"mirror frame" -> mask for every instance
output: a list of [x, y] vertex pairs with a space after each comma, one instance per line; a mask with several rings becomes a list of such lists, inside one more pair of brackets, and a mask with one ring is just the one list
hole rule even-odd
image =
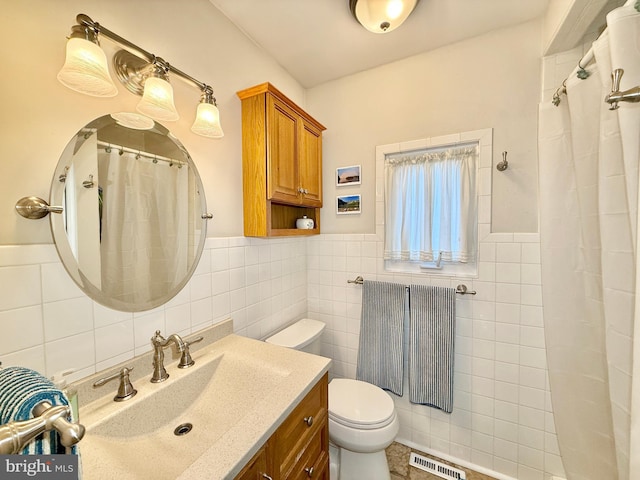
[[[193, 175], [195, 192], [190, 191], [190, 195], [199, 197], [199, 204], [195, 201], [193, 220], [200, 220], [200, 237], [191, 262], [188, 266], [186, 276], [165, 294], [141, 303], [126, 302], [106, 295], [84, 275], [73, 252], [65, 230], [64, 221], [62, 215], [54, 214], [49, 215], [51, 231], [58, 255], [67, 272], [73, 280], [84, 293], [99, 304], [115, 310], [129, 312], [138, 312], [150, 310], [166, 303], [178, 294], [185, 286], [192, 276], [198, 266], [206, 240], [208, 220], [212, 217], [207, 213], [205, 193], [199, 173], [189, 153], [180, 141], [170, 133], [168, 129], [157, 122], [153, 122], [154, 126], [145, 131], [168, 137], [184, 155], [184, 159]], [[123, 125], [108, 114], [95, 119], [79, 130], [70, 140], [61, 154], [52, 179], [50, 193], [50, 205], [62, 205], [65, 188], [66, 168], [73, 162], [74, 150], [78, 138], [83, 136], [87, 139], [96, 134], [99, 128], [117, 123]], [[198, 224], [191, 227], [196, 234]], [[192, 222], [190, 218], [187, 223], [191, 226]], [[134, 133], [137, 129], [130, 129]]]

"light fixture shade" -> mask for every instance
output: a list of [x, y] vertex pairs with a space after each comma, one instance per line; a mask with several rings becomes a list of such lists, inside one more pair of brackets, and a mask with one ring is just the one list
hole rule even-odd
[[67, 42], [65, 63], [57, 76], [58, 80], [64, 85], [73, 90], [87, 95], [101, 97], [111, 97], [117, 95], [118, 91], [110, 76], [108, 71], [106, 55], [99, 45], [82, 38], [70, 38]]
[[175, 121], [179, 119], [179, 115], [174, 104], [173, 91], [172, 87], [169, 82], [161, 78], [151, 76], [145, 80], [143, 97], [136, 108], [139, 112], [152, 118], [157, 120], [170, 121]]
[[196, 118], [191, 128], [193, 132], [199, 135], [212, 138], [222, 138], [224, 135], [220, 122], [220, 116], [218, 108], [213, 103], [202, 102], [198, 105]]
[[399, 27], [408, 17], [415, 7], [419, 0], [350, 0], [350, 9], [356, 20], [368, 30], [374, 33], [388, 33]]

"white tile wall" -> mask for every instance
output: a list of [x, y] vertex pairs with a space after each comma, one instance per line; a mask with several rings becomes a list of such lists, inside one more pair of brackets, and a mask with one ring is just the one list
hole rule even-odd
[[[407, 398], [393, 395], [400, 421], [399, 441], [504, 479], [548, 479], [552, 474], [563, 475], [554, 427], [547, 376], [541, 292], [539, 235], [534, 233], [490, 233], [490, 197], [491, 155], [480, 155], [480, 196], [488, 201], [483, 206], [488, 215], [479, 215], [479, 260], [478, 277], [450, 277], [420, 274], [396, 274], [383, 270], [383, 215], [376, 215], [376, 234], [342, 235], [324, 235], [308, 239], [307, 251], [308, 273], [308, 316], [327, 322], [327, 329], [323, 339], [323, 353], [333, 359], [332, 375], [355, 379], [361, 306], [361, 287], [347, 282], [359, 275], [371, 280], [434, 285], [453, 287], [463, 282], [478, 295], [458, 296], [456, 303], [456, 324], [454, 382], [454, 408], [451, 415], [427, 406], [410, 404]], [[384, 208], [383, 192], [378, 191], [376, 201], [378, 211]], [[377, 168], [376, 184], [381, 185], [382, 168]], [[383, 161], [377, 157], [378, 167]]]
[[167, 304], [147, 312], [129, 313], [111, 310], [87, 298], [66, 273], [52, 245], [0, 246], [0, 363], [27, 366], [50, 376], [57, 372], [73, 368], [77, 372], [69, 379], [76, 380], [150, 350], [150, 339], [157, 328], [166, 334], [175, 333], [186, 335], [230, 317], [234, 319], [235, 333], [256, 338], [261, 338], [295, 319], [303, 317], [307, 311], [306, 240], [297, 238], [267, 240], [234, 237], [208, 239], [199, 265], [193, 277], [184, 289]]
[[[456, 349], [454, 383], [454, 409], [451, 416], [430, 407], [410, 404], [406, 398], [394, 396], [401, 423], [399, 441], [490, 470], [503, 478], [542, 479], [563, 473], [557, 447], [548, 388], [540, 290], [539, 240], [537, 235], [490, 234], [481, 242], [479, 252], [481, 268], [477, 278], [438, 277], [426, 275], [395, 275], [384, 271], [380, 255], [382, 240], [376, 235], [324, 235], [308, 239], [307, 251], [308, 271], [308, 316], [327, 322], [327, 329], [323, 341], [323, 354], [333, 359], [332, 375], [355, 379], [361, 305], [361, 286], [346, 283], [359, 275], [371, 280], [451, 286], [464, 283], [479, 294], [457, 297]], [[351, 268], [341, 255], [333, 256], [330, 252], [342, 252], [346, 247]], [[366, 264], [373, 265], [369, 270], [362, 269]]]

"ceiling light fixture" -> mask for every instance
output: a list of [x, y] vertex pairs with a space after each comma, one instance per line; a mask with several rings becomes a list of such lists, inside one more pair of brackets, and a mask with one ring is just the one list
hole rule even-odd
[[387, 33], [392, 31], [399, 27], [409, 16], [413, 11], [419, 0], [349, 0], [350, 9], [352, 14], [358, 22], [368, 30], [374, 33]]
[[[196, 134], [212, 138], [219, 138], [223, 136], [219, 115], [212, 88], [120, 36], [107, 29], [84, 14], [80, 14], [75, 18], [79, 25], [74, 25], [67, 44], [67, 54], [65, 63], [58, 75], [59, 81], [70, 89], [89, 95], [109, 97], [117, 95], [117, 90], [108, 72], [106, 55], [99, 45], [98, 36], [100, 35], [125, 48], [116, 52], [113, 58], [113, 67], [117, 78], [129, 91], [143, 97], [136, 108], [140, 112], [152, 118], [163, 121], [174, 121], [180, 118], [174, 104], [173, 90], [169, 81], [170, 74], [178, 77], [199, 89], [202, 94], [202, 99], [198, 107], [197, 117], [192, 130]], [[200, 114], [200, 110], [207, 110], [209, 114]]]

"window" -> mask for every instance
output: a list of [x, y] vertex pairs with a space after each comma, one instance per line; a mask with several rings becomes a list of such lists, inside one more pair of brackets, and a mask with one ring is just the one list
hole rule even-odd
[[478, 169], [483, 148], [479, 138], [460, 139], [465, 134], [459, 134], [454, 141], [451, 136], [401, 144], [381, 146], [377, 148], [379, 188], [384, 188], [384, 257], [386, 270], [415, 273], [419, 272], [452, 275], [475, 275], [477, 271], [478, 221]]

